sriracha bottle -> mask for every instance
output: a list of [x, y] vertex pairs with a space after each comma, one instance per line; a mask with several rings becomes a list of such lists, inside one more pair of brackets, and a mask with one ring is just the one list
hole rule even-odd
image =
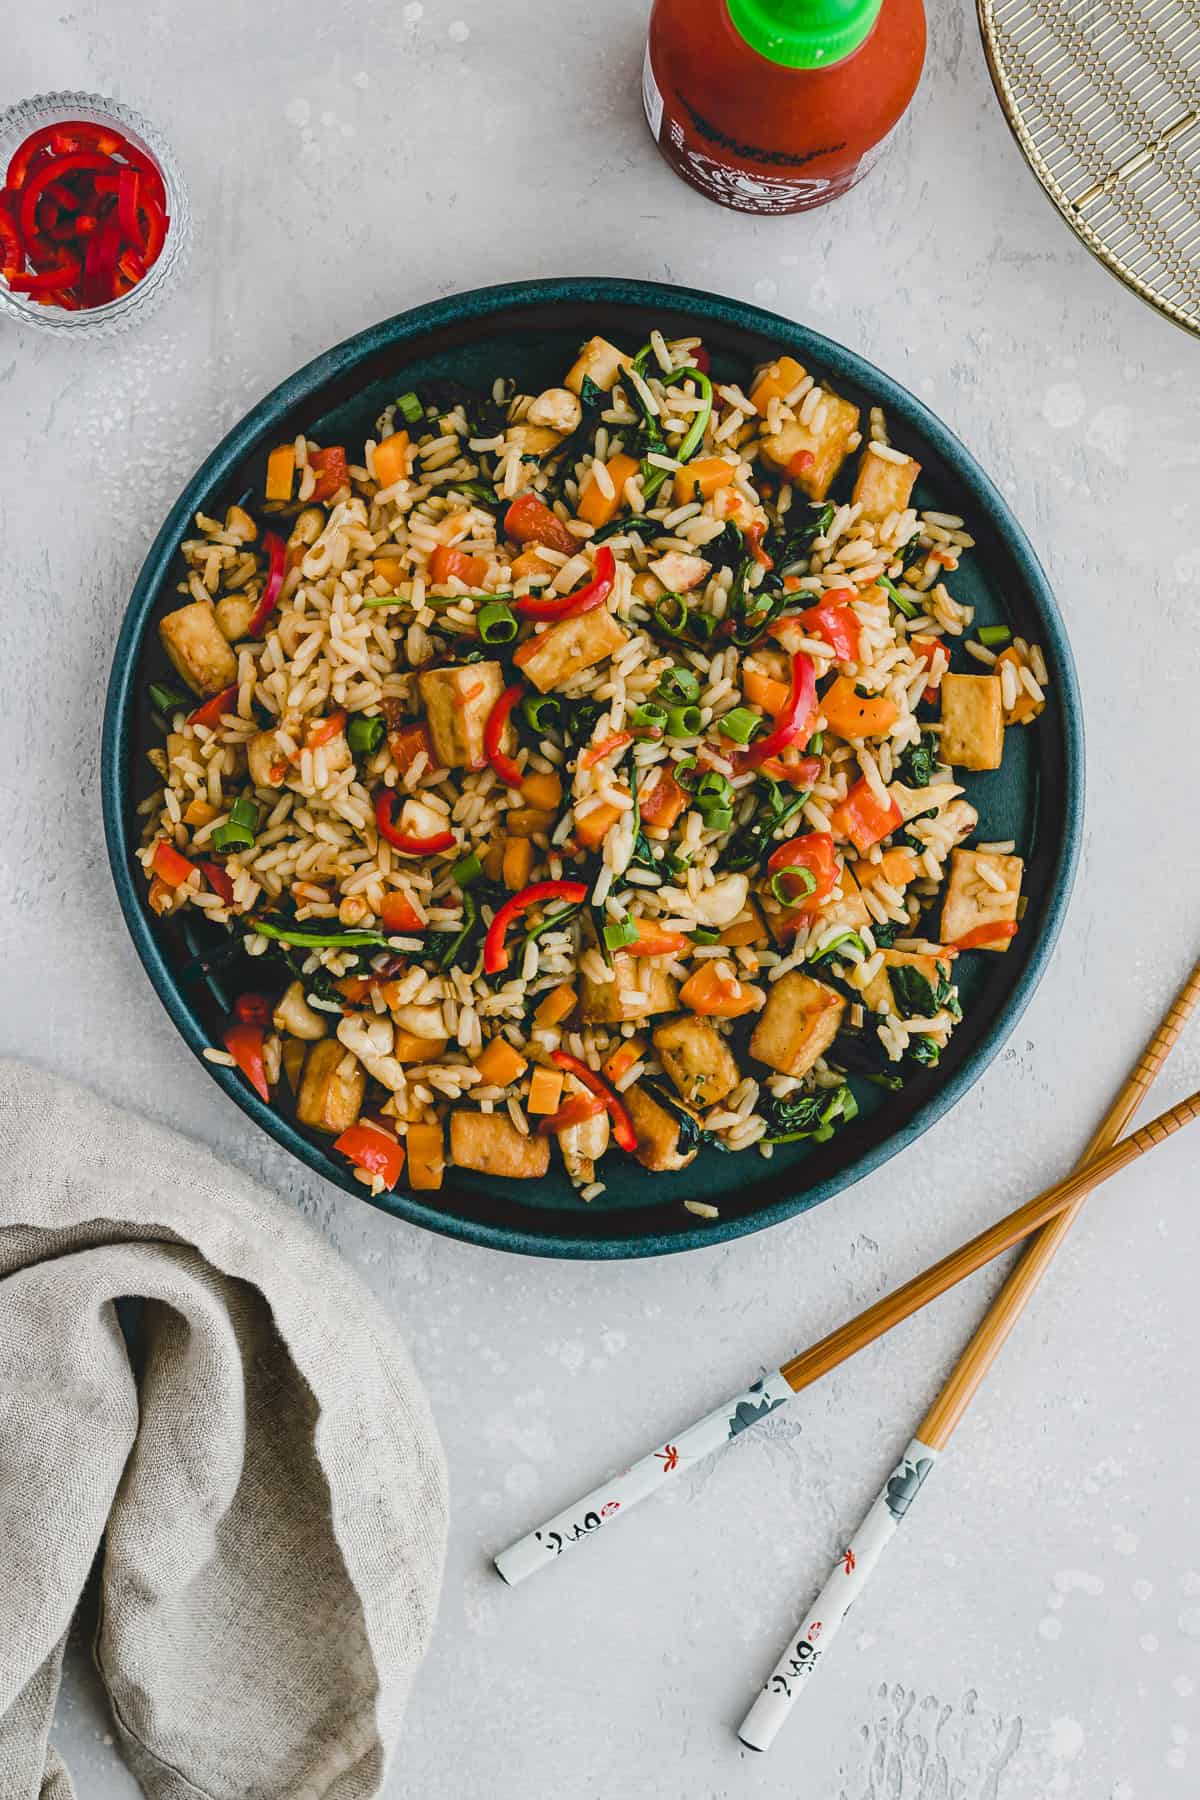
[[643, 102], [652, 133], [665, 159], [685, 181], [721, 204], [752, 213], [790, 213], [822, 205], [848, 190], [872, 165], [917, 90], [927, 39], [923, 0], [654, 0], [643, 68]]

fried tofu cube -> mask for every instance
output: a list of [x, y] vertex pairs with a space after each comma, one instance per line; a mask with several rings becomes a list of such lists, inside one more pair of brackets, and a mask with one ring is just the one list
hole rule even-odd
[[330, 1136], [338, 1136], [357, 1121], [365, 1093], [367, 1073], [359, 1059], [335, 1038], [324, 1038], [314, 1043], [305, 1060], [296, 1107], [297, 1117], [301, 1124]]
[[881, 524], [893, 513], [902, 512], [908, 507], [912, 491], [922, 466], [909, 456], [898, 462], [889, 456], [882, 455], [873, 443], [864, 448], [851, 498], [853, 503], [861, 507], [861, 517], [865, 520]]
[[707, 1108], [722, 1099], [736, 1087], [740, 1078], [738, 1067], [725, 1041], [707, 1020], [688, 1013], [661, 1025], [650, 1034], [664, 1068], [684, 1101], [699, 1108]]
[[545, 1175], [549, 1167], [550, 1151], [548, 1139], [541, 1135], [524, 1136], [514, 1125], [507, 1112], [490, 1114], [459, 1108], [450, 1114], [450, 1158], [456, 1165], [493, 1176], [516, 1179], [536, 1179]]
[[950, 971], [949, 960], [941, 961], [929, 954], [897, 951], [889, 948], [883, 951], [883, 963], [865, 987], [861, 989], [863, 1001], [870, 1011], [881, 1014], [898, 1013], [902, 1010], [897, 1004], [896, 993], [890, 978], [890, 970], [902, 967], [915, 967], [935, 991], [941, 979], [949, 979]]
[[506, 438], [508, 443], [518, 445], [523, 454], [540, 458], [556, 447], [561, 440], [561, 434], [547, 427], [522, 422], [508, 427]]
[[564, 378], [564, 386], [576, 395], [581, 394], [584, 378], [588, 378], [598, 387], [607, 392], [613, 387], [630, 360], [626, 354], [606, 339], [596, 335], [583, 345], [575, 362]]
[[[1012, 923], [1016, 921], [1023, 877], [1023, 859], [1014, 855], [957, 848], [951, 852], [949, 875], [941, 916], [940, 936], [943, 943], [951, 947], [968, 935], [991, 925]], [[1004, 935], [974, 946], [1002, 953], [1007, 951], [1012, 937]]]
[[763, 451], [768, 460], [788, 472], [793, 484], [815, 501], [823, 501], [849, 451], [849, 440], [858, 428], [859, 408], [827, 390], [808, 425], [795, 421], [763, 439]]
[[791, 970], [770, 986], [766, 1004], [750, 1038], [750, 1054], [782, 1074], [798, 1077], [807, 1073], [834, 1040], [848, 1003], [834, 990], [798, 970]]
[[[572, 676], [612, 656], [626, 643], [628, 635], [604, 606], [589, 612], [563, 619], [523, 645], [515, 660], [528, 680], [543, 694], [559, 687]], [[496, 668], [501, 688], [504, 684], [497, 665], [473, 665], [474, 670], [484, 666]]]
[[658, 1102], [640, 1083], [634, 1083], [622, 1096], [631, 1118], [638, 1140], [637, 1161], [651, 1172], [674, 1172], [685, 1168], [697, 1157], [699, 1146], [698, 1140], [690, 1149], [681, 1149], [679, 1144], [684, 1122]]
[[701, 557], [677, 551], [670, 551], [651, 563], [649, 568], [667, 590], [679, 593], [688, 592], [707, 581], [710, 571], [710, 564]]
[[488, 717], [505, 688], [505, 677], [499, 662], [484, 661], [456, 667], [427, 669], [418, 673], [418, 689], [426, 711], [429, 734], [438, 765], [448, 768], [478, 768], [485, 762], [484, 733]]
[[1001, 767], [1004, 732], [1001, 680], [993, 675], [962, 675], [948, 672], [943, 678], [940, 689], [942, 730], [939, 753], [948, 764], [974, 770], [992, 770]]
[[159, 623], [159, 634], [163, 647], [179, 675], [198, 696], [214, 695], [232, 685], [237, 677], [237, 659], [218, 623], [214, 604], [209, 601], [195, 601], [164, 616]]
[[962, 787], [950, 782], [932, 782], [924, 788], [912, 788], [899, 781], [893, 781], [888, 788], [889, 795], [899, 811], [905, 823], [935, 811], [942, 813], [963, 791]]
[[619, 953], [613, 956], [614, 981], [595, 982], [582, 970], [580, 977], [581, 1016], [585, 1023], [621, 1023], [675, 1010], [678, 1003], [678, 985], [672, 976], [658, 966], [655, 958], [633, 958]]

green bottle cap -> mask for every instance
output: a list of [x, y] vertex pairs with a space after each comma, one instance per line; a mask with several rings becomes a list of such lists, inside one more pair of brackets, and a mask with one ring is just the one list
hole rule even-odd
[[768, 60], [793, 68], [813, 69], [835, 64], [856, 50], [872, 30], [883, 0], [726, 0], [732, 24], [749, 46]]

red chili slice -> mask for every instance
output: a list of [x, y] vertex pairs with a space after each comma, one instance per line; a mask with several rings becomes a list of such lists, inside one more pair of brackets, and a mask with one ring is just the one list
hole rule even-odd
[[505, 784], [510, 787], [519, 788], [524, 778], [521, 768], [501, 747], [504, 733], [513, 709], [522, 696], [523, 688], [518, 684], [505, 689], [493, 707], [486, 722], [484, 732], [484, 745], [487, 759]]
[[581, 1059], [560, 1050], [556, 1050], [552, 1052], [552, 1060], [561, 1068], [570, 1073], [595, 1096], [602, 1101], [611, 1118], [614, 1138], [621, 1148], [631, 1153], [637, 1152], [638, 1140], [632, 1119], [625, 1105], [615, 1092]]
[[216, 729], [224, 713], [236, 711], [239, 684], [235, 683], [206, 700], [189, 714], [187, 722], [193, 725], [202, 725], [210, 729]]
[[139, 177], [137, 170], [127, 167], [121, 169], [118, 179], [117, 200], [117, 218], [122, 239], [126, 245], [140, 245], [143, 240], [139, 225], [138, 207]]
[[431, 855], [456, 848], [457, 841], [453, 832], [448, 829], [425, 838], [402, 832], [393, 825], [394, 806], [398, 796], [393, 789], [381, 788], [375, 797], [375, 820], [380, 836], [393, 847], [408, 855]]
[[247, 636], [254, 637], [260, 636], [277, 603], [286, 574], [286, 545], [277, 533], [263, 532], [263, 543], [268, 555], [268, 574], [261, 598], [247, 628]]

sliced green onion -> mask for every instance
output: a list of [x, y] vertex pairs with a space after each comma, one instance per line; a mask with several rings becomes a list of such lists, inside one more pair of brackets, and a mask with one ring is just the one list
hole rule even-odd
[[668, 711], [666, 730], [669, 737], [688, 737], [698, 735], [702, 728], [702, 715], [699, 707], [695, 705], [671, 706]]
[[630, 715], [631, 722], [635, 727], [662, 732], [667, 724], [668, 715], [666, 709], [653, 701], [633, 706]]
[[212, 845], [219, 853], [251, 847], [254, 843], [259, 816], [258, 805], [250, 796], [243, 794], [236, 799], [231, 809], [228, 821], [215, 829], [212, 835]]
[[670, 765], [675, 782], [685, 793], [693, 796], [696, 792], [699, 779], [697, 759], [693, 756], [686, 756]]
[[901, 595], [892, 581], [885, 576], [879, 576], [878, 583], [888, 594], [894, 604], [904, 616], [910, 619], [916, 617], [919, 609], [916, 603]]
[[282, 928], [260, 920], [247, 921], [252, 930], [261, 936], [300, 948], [337, 948], [388, 947], [388, 939], [383, 933], [372, 931], [329, 931]]
[[693, 704], [699, 700], [701, 685], [699, 678], [693, 670], [682, 666], [675, 666], [665, 672], [659, 680], [657, 691], [660, 698], [670, 705]]
[[717, 804], [700, 807], [702, 820], [704, 828], [715, 831], [726, 831], [731, 828], [733, 820], [733, 813], [730, 807]]
[[806, 755], [820, 756], [824, 749], [824, 732], [816, 732], [806, 745]]
[[1011, 642], [1012, 634], [1008, 626], [998, 625], [990, 625], [979, 628], [977, 632], [978, 641], [986, 646], [999, 645], [1006, 645]]
[[517, 636], [518, 622], [512, 610], [505, 604], [493, 601], [483, 606], [477, 616], [479, 635], [484, 643], [490, 645], [501, 645], [512, 641]]
[[[818, 885], [816, 877], [811, 870], [799, 865], [791, 865], [772, 872], [768, 891], [784, 907], [793, 907], [815, 892]], [[800, 883], [799, 887], [787, 887], [788, 882]]]
[[702, 775], [695, 789], [698, 802], [703, 806], [707, 803], [726, 805], [730, 802], [732, 791], [731, 784], [724, 774], [715, 770], [708, 770]]
[[761, 716], [745, 707], [736, 707], [719, 720], [719, 730], [721, 734], [740, 744], [747, 744], [762, 722]]
[[678, 594], [670, 593], [663, 596], [655, 603], [654, 616], [661, 629], [672, 637], [683, 638], [686, 634], [690, 617], [690, 611], [685, 601]]
[[359, 607], [363, 610], [388, 608], [411, 603], [410, 596], [394, 592], [383, 596], [368, 596], [361, 598]]
[[181, 708], [190, 709], [193, 703], [191, 699], [180, 690], [168, 684], [152, 682], [147, 689], [151, 703], [156, 710], [165, 714], [173, 712]]
[[721, 934], [717, 929], [709, 927], [699, 927], [687, 934], [690, 940], [698, 946], [710, 946], [719, 943]]
[[626, 919], [606, 924], [603, 930], [605, 944], [611, 950], [618, 950], [637, 941], [639, 933], [633, 919]]
[[716, 632], [718, 621], [713, 614], [693, 610], [689, 615], [689, 626], [694, 636], [703, 642], [710, 640]]
[[684, 367], [663, 377], [662, 386], [667, 387], [690, 379], [698, 389], [702, 402], [701, 408], [695, 415], [691, 426], [677, 452], [677, 460], [681, 463], [687, 463], [701, 444], [712, 413], [713, 391], [712, 382], [704, 372], [695, 367]]
[[822, 960], [835, 954], [844, 946], [848, 945], [858, 950], [865, 959], [867, 955], [867, 948], [859, 933], [853, 930], [845, 930], [835, 936], [824, 946], [816, 957], [809, 960]]
[[546, 915], [525, 934], [525, 942], [533, 941], [554, 928], [568, 923], [582, 908], [581, 904], [572, 904], [565, 906], [561, 906], [552, 913]]
[[461, 890], [482, 876], [483, 866], [478, 856], [474, 852], [455, 863], [451, 871], [453, 878]]
[[562, 708], [560, 700], [552, 695], [530, 695], [525, 697], [522, 703], [522, 711], [529, 726], [542, 737], [550, 731], [559, 729], [562, 722]]
[[357, 714], [349, 722], [346, 732], [347, 742], [351, 751], [357, 754], [371, 754], [378, 749], [384, 738], [386, 729], [383, 718], [378, 715]]
[[409, 423], [416, 423], [424, 418], [424, 408], [415, 391], [409, 391], [398, 397], [396, 401], [396, 408]]

